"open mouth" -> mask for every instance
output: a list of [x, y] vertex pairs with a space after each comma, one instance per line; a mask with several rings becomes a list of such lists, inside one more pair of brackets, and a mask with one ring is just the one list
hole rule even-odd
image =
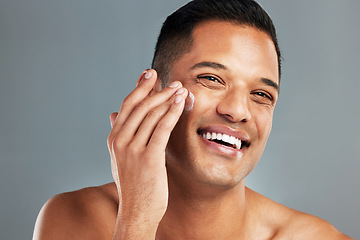
[[249, 142], [240, 140], [239, 138], [229, 135], [221, 133], [214, 132], [210, 132], [203, 130], [198, 130], [198, 132], [197, 133], [203, 138], [209, 141], [211, 141], [229, 148], [231, 148], [239, 150], [249, 146]]

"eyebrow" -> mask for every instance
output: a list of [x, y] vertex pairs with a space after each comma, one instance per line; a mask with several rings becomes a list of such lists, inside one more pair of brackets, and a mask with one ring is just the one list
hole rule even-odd
[[280, 89], [279, 85], [275, 82], [269, 79], [265, 78], [261, 78], [261, 80], [263, 83], [276, 89], [276, 90], [279, 94]]
[[209, 67], [211, 68], [218, 69], [227, 70], [227, 67], [224, 65], [219, 63], [213, 62], [204, 61], [202, 62], [197, 63], [190, 68], [192, 70], [205, 67]]
[[[197, 63], [190, 68], [190, 70], [192, 70], [200, 68], [208, 67], [216, 69], [228, 70], [228, 68], [224, 65], [219, 63], [206, 61], [202, 61], [202, 62]], [[261, 81], [265, 84], [271, 87], [275, 88], [275, 89], [279, 94], [280, 89], [279, 85], [277, 83], [272, 80], [265, 78], [261, 78]]]

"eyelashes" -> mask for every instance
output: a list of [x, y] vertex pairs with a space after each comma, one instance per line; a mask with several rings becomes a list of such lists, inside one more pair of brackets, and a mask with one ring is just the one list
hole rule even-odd
[[220, 81], [218, 80], [219, 79], [213, 76], [199, 76], [196, 78], [200, 79], [204, 79], [214, 82], [219, 82], [220, 84]]
[[221, 78], [211, 75], [200, 75], [196, 77], [196, 81], [205, 87], [212, 89], [220, 89], [225, 87], [225, 83], [224, 82]]
[[262, 105], [274, 106], [275, 102], [273, 96], [270, 94], [266, 92], [262, 91], [256, 91], [258, 90], [251, 92], [251, 99], [255, 102]]
[[[196, 78], [197, 83], [198, 83], [207, 88], [215, 90], [224, 89], [225, 89], [227, 85], [225, 81], [219, 77], [217, 76], [206, 74], [208, 75], [198, 75]], [[251, 98], [253, 101], [259, 103], [259, 104], [272, 105], [274, 104], [274, 98], [272, 94], [264, 89], [259, 88], [261, 89], [255, 89], [250, 92]]]
[[265, 92], [259, 91], [254, 92], [252, 93], [258, 96], [263, 98], [267, 98], [272, 101], [273, 101], [273, 97], [269, 94]]

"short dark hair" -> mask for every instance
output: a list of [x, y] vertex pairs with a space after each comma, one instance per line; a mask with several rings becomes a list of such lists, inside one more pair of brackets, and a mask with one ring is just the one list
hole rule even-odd
[[152, 63], [152, 68], [157, 70], [159, 78], [161, 79], [163, 87], [169, 82], [169, 75], [172, 64], [186, 53], [190, 51], [192, 43], [192, 32], [196, 25], [202, 22], [210, 20], [219, 20], [241, 25], [254, 27], [268, 34], [274, 43], [278, 58], [279, 77], [281, 74], [281, 55], [274, 25], [270, 17], [259, 4], [252, 0], [193, 0], [177, 10], [169, 16], [163, 24], [158, 38]]

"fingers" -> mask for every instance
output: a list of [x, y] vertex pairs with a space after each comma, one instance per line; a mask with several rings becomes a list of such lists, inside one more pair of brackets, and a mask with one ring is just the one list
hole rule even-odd
[[[133, 110], [123, 123], [116, 121], [111, 134], [114, 136], [121, 136], [121, 139], [117, 139], [117, 143], [123, 146], [129, 144], [133, 139], [139, 127], [142, 123], [148, 114], [160, 105], [165, 103], [178, 91], [183, 91], [185, 90], [180, 90], [182, 86], [180, 82], [174, 82], [160, 92], [146, 98], [135, 106]], [[121, 117], [124, 112], [120, 112], [117, 118]]]
[[110, 148], [115, 135], [119, 130], [130, 114], [138, 103], [144, 100], [151, 92], [156, 81], [157, 75], [156, 70], [147, 70], [142, 73], [137, 82], [137, 86], [124, 100], [118, 113], [116, 118], [114, 120], [111, 115], [110, 118], [112, 129], [108, 137], [108, 145]]
[[[132, 143], [135, 143], [137, 147], [141, 148], [146, 146], [151, 138], [155, 129], [160, 122], [161, 119], [165, 117], [169, 114], [173, 114], [176, 113], [177, 119], [176, 117], [172, 119], [176, 123], [181, 114], [182, 110], [181, 104], [178, 103], [187, 97], [187, 90], [184, 88], [180, 88], [166, 103], [162, 104], [155, 108], [149, 111], [145, 118], [142, 122], [137, 131], [133, 139]], [[172, 105], [176, 105], [175, 109], [178, 111], [169, 111], [172, 107]], [[163, 129], [171, 132], [173, 128], [169, 129]], [[171, 126], [175, 126], [172, 123]]]
[[153, 88], [157, 78], [157, 74], [155, 70], [148, 70], [143, 72], [139, 79], [137, 83], [137, 87], [125, 98], [120, 109], [118, 119], [115, 121], [119, 122], [119, 125], [123, 125], [122, 124], [133, 110], [135, 106], [139, 104], [142, 101], [149, 95]]
[[171, 133], [182, 113], [184, 108], [185, 101], [184, 99], [188, 96], [188, 92], [185, 88], [184, 94], [179, 95], [175, 97], [174, 102], [170, 107], [167, 113], [161, 119], [157, 124], [153, 132], [150, 140], [147, 147], [150, 154], [160, 154], [165, 151]]
[[118, 114], [117, 112], [113, 112], [110, 116], [110, 119], [111, 127], [113, 127], [115, 121]]
[[[174, 82], [167, 87], [161, 90], [154, 88], [157, 76], [155, 70], [149, 70], [140, 77], [136, 88], [125, 99], [120, 109], [119, 113], [111, 113], [110, 118], [112, 129], [108, 138], [108, 145], [111, 157], [112, 172], [114, 180], [118, 189], [119, 197], [121, 201], [119, 208], [125, 220], [130, 216], [136, 215], [142, 218], [148, 216], [155, 220], [156, 224], [160, 221], [167, 208], [168, 196], [168, 190], [166, 169], [165, 162], [165, 149], [171, 132], [179, 118], [184, 108], [185, 99], [188, 93], [180, 82]], [[158, 154], [154, 155], [151, 151]]]

